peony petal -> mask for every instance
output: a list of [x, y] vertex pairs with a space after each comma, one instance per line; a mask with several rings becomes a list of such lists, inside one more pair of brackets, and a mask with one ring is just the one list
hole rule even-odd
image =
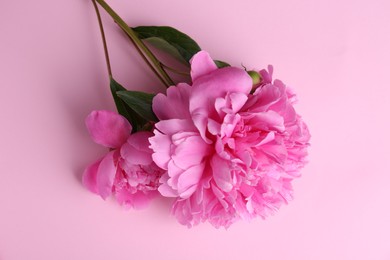
[[197, 132], [197, 131], [191, 119], [171, 119], [167, 120], [163, 120], [155, 124], [155, 128], [156, 128], [161, 132], [168, 135], [172, 135], [179, 132]]
[[275, 133], [273, 132], [268, 132], [264, 138], [260, 141], [258, 145], [264, 145], [271, 142], [275, 140]]
[[267, 84], [262, 87], [257, 89], [252, 98], [244, 107], [244, 109], [249, 109], [254, 112], [262, 112], [271, 109], [278, 112], [284, 110], [287, 102], [286, 87], [284, 84], [275, 85]]
[[267, 131], [270, 130], [281, 132], [285, 130], [284, 122], [284, 118], [278, 113], [274, 111], [271, 110], [266, 112], [261, 112], [254, 114], [254, 116], [247, 122], [251, 125], [256, 126], [256, 128]]
[[155, 130], [154, 133], [155, 134], [153, 137], [149, 138], [151, 150], [152, 148], [154, 152], [152, 155], [152, 158], [155, 163], [161, 168], [166, 170], [168, 167], [168, 163], [171, 159], [171, 146], [172, 142], [170, 137]]
[[146, 194], [141, 191], [139, 191], [132, 195], [133, 208], [138, 210], [145, 209], [150, 203], [153, 198], [155, 198], [158, 193], [154, 191], [149, 192]]
[[153, 136], [154, 135], [150, 132], [146, 131], [141, 131], [133, 134], [127, 139], [127, 143], [128, 143], [134, 147], [135, 149], [146, 152], [152, 153], [152, 151], [150, 148], [149, 138]]
[[221, 129], [221, 124], [214, 120], [209, 118], [208, 120], [207, 127], [208, 131], [213, 135], [216, 135], [220, 133]]
[[180, 192], [180, 196], [182, 199], [186, 199], [190, 198], [193, 193], [197, 190], [198, 186], [199, 185], [194, 185], [192, 186], [191, 186], [187, 188], [181, 193]]
[[238, 114], [228, 114], [224, 117], [224, 121], [221, 127], [221, 137], [231, 137], [237, 124], [241, 119], [241, 116]]
[[131, 132], [132, 128], [129, 122], [122, 116], [116, 113], [109, 111], [102, 110], [98, 111], [94, 111], [89, 114], [86, 119], [86, 125], [89, 132], [93, 140], [97, 143], [110, 148], [118, 148], [124, 143], [125, 143]]
[[[205, 165], [203, 162], [202, 164], [196, 165], [189, 168], [181, 174], [178, 180], [178, 194], [183, 198], [188, 198], [196, 189], [196, 188], [200, 181], [204, 171]], [[191, 188], [191, 192], [186, 192], [186, 191]]]
[[215, 63], [210, 56], [206, 51], [199, 51], [199, 52], [195, 54], [192, 58], [190, 62], [191, 64], [191, 74], [192, 82], [196, 80], [200, 77], [218, 69], [218, 68]]
[[178, 195], [176, 190], [172, 189], [172, 188], [167, 182], [169, 179], [169, 177], [167, 173], [163, 175], [162, 175], [160, 179], [161, 184], [158, 189], [158, 190], [162, 196], [167, 197], [177, 197]]
[[105, 199], [112, 193], [112, 189], [117, 169], [115, 161], [115, 157], [117, 156], [118, 151], [111, 151], [103, 158], [98, 168], [97, 173], [96, 179], [97, 183], [97, 191], [103, 199]]
[[262, 80], [261, 84], [262, 83], [266, 83], [264, 84], [270, 83], [272, 82], [273, 68], [273, 66], [272, 65], [268, 65], [268, 71], [265, 69], [264, 69], [259, 72], [261, 76]]
[[177, 166], [183, 169], [187, 169], [192, 166], [200, 164], [204, 159], [210, 152], [210, 145], [206, 144], [202, 138], [198, 135], [196, 136], [190, 136], [177, 146], [172, 156], [172, 160], [174, 161]]
[[172, 187], [172, 189], [178, 190], [178, 180], [180, 176], [184, 171], [184, 170], [177, 166], [173, 160], [172, 160], [168, 163], [168, 167], [167, 172], [170, 178], [167, 180], [167, 184]]
[[247, 96], [250, 92], [252, 87], [252, 79], [244, 70], [232, 67], [226, 67], [228, 68], [219, 69], [198, 79], [194, 84], [190, 99], [190, 112], [195, 125], [203, 138], [207, 142], [211, 141], [206, 137], [206, 133], [208, 118], [217, 119], [218, 114], [215, 108], [217, 98], [225, 98], [228, 93], [241, 93]]
[[294, 125], [296, 122], [297, 116], [296, 112], [294, 108], [291, 104], [286, 104], [284, 113], [283, 114], [284, 119], [286, 127], [288, 125]]
[[288, 154], [287, 148], [283, 145], [277, 144], [278, 143], [273, 144], [269, 143], [268, 144], [262, 145], [261, 148], [262, 152], [277, 162], [277, 163], [284, 164]]
[[121, 189], [120, 191], [116, 192], [115, 196], [119, 204], [120, 204], [126, 207], [131, 207], [135, 209], [142, 209], [146, 208], [149, 204], [152, 198], [154, 198], [157, 194], [157, 192], [149, 192], [146, 194], [141, 191], [138, 191], [134, 193], [132, 193], [125, 189]]
[[231, 169], [228, 164], [228, 161], [221, 159], [218, 155], [214, 155], [211, 161], [211, 165], [213, 172], [213, 176], [215, 181], [217, 185], [221, 190], [225, 192], [229, 192], [231, 191], [233, 187], [232, 182]]
[[209, 118], [207, 115], [207, 111], [206, 111], [203, 109], [194, 110], [194, 111], [192, 115], [193, 122], [194, 124], [198, 130], [201, 136], [207, 144], [211, 144], [212, 142], [206, 135], [207, 123], [208, 125]]
[[162, 120], [173, 118], [184, 119], [190, 118], [189, 107], [189, 97], [191, 88], [192, 87], [185, 83], [180, 83], [176, 86], [172, 86], [167, 89], [167, 94], [165, 95], [160, 93], [156, 95], [153, 99], [153, 103], [152, 104], [154, 112], [159, 119]]
[[121, 156], [125, 161], [127, 165], [148, 165], [152, 163], [152, 154], [151, 152], [147, 152], [141, 151], [135, 148], [135, 147], [128, 143], [125, 143], [121, 148], [120, 152]]
[[236, 113], [242, 108], [248, 99], [248, 97], [246, 94], [242, 93], [231, 93], [229, 96], [231, 100], [232, 108], [233, 112]]
[[219, 69], [201, 78], [193, 84], [190, 99], [190, 112], [199, 108], [206, 108], [213, 109], [216, 98], [225, 98], [228, 93], [242, 93], [246, 95], [250, 93], [252, 86], [252, 80], [250, 76], [243, 70], [238, 68], [232, 67], [228, 67]]
[[198, 224], [200, 222], [198, 218], [197, 220], [195, 217], [194, 211], [193, 213], [191, 207], [189, 200], [176, 200], [173, 205], [172, 208], [172, 213], [174, 214], [180, 224], [185, 225], [189, 228], [190, 228], [194, 225]]
[[216, 97], [215, 104], [215, 108], [219, 116], [221, 117], [225, 114], [227, 113], [224, 111], [227, 106], [227, 102], [226, 98], [218, 97], [217, 99]]
[[137, 164], [145, 165], [149, 165], [152, 161], [152, 150], [148, 147], [150, 146], [149, 139], [153, 134], [149, 132], [138, 132], [131, 135], [128, 139], [126, 143], [121, 147], [120, 152], [121, 156], [125, 161], [129, 165], [139, 165]]
[[98, 168], [102, 160], [102, 158], [94, 163], [88, 166], [85, 170], [82, 177], [82, 184], [90, 191], [94, 193], [98, 194], [97, 185], [97, 174]]

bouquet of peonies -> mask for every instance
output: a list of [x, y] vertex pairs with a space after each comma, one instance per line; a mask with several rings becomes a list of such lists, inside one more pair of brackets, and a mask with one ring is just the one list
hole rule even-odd
[[[231, 66], [225, 62], [215, 61], [189, 37], [173, 28], [152, 26], [131, 28], [102, 0], [92, 0], [98, 15], [105, 51], [110, 79], [110, 87], [119, 113], [107, 111], [94, 111], [86, 118], [86, 125], [93, 140], [110, 149], [107, 154], [85, 170], [82, 183], [91, 191], [105, 198], [113, 195], [120, 204], [141, 209], [154, 197], [159, 196], [175, 198], [171, 211], [179, 222], [190, 227], [206, 221], [217, 227], [227, 227], [239, 219], [251, 219], [257, 216], [264, 218], [292, 199], [292, 180], [300, 176], [299, 171], [305, 165], [310, 136], [306, 125], [294, 109], [296, 97], [292, 90], [279, 80], [272, 80], [272, 65], [267, 70], [251, 71]], [[127, 90], [113, 79], [110, 68], [106, 43], [97, 3], [107, 11], [126, 34], [158, 78], [168, 87], [166, 93], [152, 94]], [[144, 42], [169, 51], [189, 66], [190, 81], [174, 83], [167, 72], [180, 73], [159, 61]]]

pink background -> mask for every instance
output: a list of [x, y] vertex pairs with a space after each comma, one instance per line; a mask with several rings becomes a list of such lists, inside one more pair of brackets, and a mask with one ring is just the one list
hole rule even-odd
[[[250, 68], [262, 68], [271, 62], [275, 67], [275, 74], [298, 91], [300, 102], [298, 110], [309, 124], [313, 136], [310, 151], [310, 164], [304, 169], [302, 178], [295, 182], [296, 197], [291, 204], [269, 219], [235, 224], [228, 230], [216, 230], [207, 223], [188, 230], [169, 215], [169, 201], [159, 199], [144, 211], [124, 210], [112, 201], [105, 202], [82, 187], [79, 181], [83, 168], [106, 152], [91, 141], [84, 126], [84, 117], [93, 109], [114, 109], [109, 92], [102, 47], [95, 15], [90, 0], [53, 1], [49, 0], [15, 0], [2, 2], [0, 10], [0, 145], [0, 260], [39, 259], [173, 259], [301, 259], [366, 259], [390, 260], [390, 151], [390, 83], [390, 2], [386, 0], [311, 0], [281, 1], [237, 0], [157, 1], [108, 0], [110, 4], [132, 25], [171, 25], [188, 33], [216, 59], [222, 59], [240, 67], [241, 63]], [[114, 73], [117, 80], [131, 89], [157, 92], [164, 90], [114, 24], [104, 15]]]

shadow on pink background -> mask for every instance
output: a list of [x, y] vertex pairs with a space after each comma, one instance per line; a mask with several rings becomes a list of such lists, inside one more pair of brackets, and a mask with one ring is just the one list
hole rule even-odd
[[[235, 224], [228, 230], [216, 230], [207, 223], [190, 229], [180, 225], [169, 213], [169, 201], [160, 198], [144, 211], [123, 210], [112, 201], [105, 202], [82, 187], [79, 179], [85, 166], [103, 154], [105, 150], [91, 141], [84, 126], [84, 117], [93, 109], [115, 109], [109, 91], [100, 36], [91, 2], [87, 0], [52, 1], [46, 0], [27, 1], [16, 0], [3, 3], [0, 10], [0, 108], [1, 112], [0, 199], [0, 260], [32, 259], [237, 259], [355, 259], [390, 260], [390, 188], [390, 136], [390, 89], [388, 81], [390, 69], [390, 4], [387, 0], [299, 1], [206, 1], [106, 0], [132, 25], [170, 25], [188, 33], [216, 59], [222, 59], [236, 66], [245, 65], [248, 69], [263, 68], [268, 64], [275, 65], [275, 76], [295, 88], [300, 100], [298, 111], [308, 123], [313, 137], [309, 165], [304, 169], [302, 178], [295, 182], [295, 200], [273, 217]], [[164, 89], [150, 72], [112, 21], [104, 15], [114, 73], [117, 80], [130, 89], [157, 92]]]

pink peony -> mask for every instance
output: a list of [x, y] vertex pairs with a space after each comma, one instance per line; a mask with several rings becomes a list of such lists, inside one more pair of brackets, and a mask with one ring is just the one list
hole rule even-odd
[[291, 180], [299, 176], [299, 171], [305, 163], [310, 135], [306, 126], [294, 109], [295, 94], [279, 80], [271, 81], [272, 72], [260, 71], [263, 81], [252, 93], [252, 80], [245, 70], [233, 67], [218, 69], [208, 54], [202, 50], [193, 57], [191, 64], [192, 85], [181, 83], [168, 89], [166, 95], [158, 94], [153, 101], [153, 110], [160, 120], [155, 126], [154, 136], [149, 139], [154, 152], [152, 156], [155, 163], [167, 172], [161, 176], [159, 191], [163, 196], [176, 198], [172, 211], [180, 223], [191, 226], [207, 220], [216, 227], [227, 226], [239, 219], [249, 219], [259, 216], [264, 218], [292, 198]]
[[83, 184], [91, 191], [100, 195], [104, 200], [112, 193], [120, 204], [137, 208], [141, 208], [145, 206], [153, 196], [158, 194], [157, 190], [162, 170], [156, 166], [151, 157], [152, 151], [149, 147], [148, 138], [153, 134], [149, 132], [139, 132], [131, 134], [132, 127], [125, 118], [113, 112], [107, 111], [94, 111], [86, 118], [86, 124], [92, 138], [97, 143], [110, 148], [111, 151], [101, 159], [89, 166], [85, 171], [83, 175]]

